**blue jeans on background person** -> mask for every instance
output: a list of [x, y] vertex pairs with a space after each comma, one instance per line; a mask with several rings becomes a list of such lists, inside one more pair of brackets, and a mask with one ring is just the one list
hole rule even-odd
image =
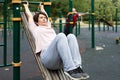
[[80, 66], [81, 68], [81, 55], [80, 55], [78, 43], [75, 35], [71, 34], [70, 33], [67, 37], [64, 33], [59, 33], [47, 48], [43, 50], [42, 51], [40, 56], [41, 60], [45, 67], [52, 70], [61, 69], [63, 68], [65, 72], [66, 71], [72, 70]]

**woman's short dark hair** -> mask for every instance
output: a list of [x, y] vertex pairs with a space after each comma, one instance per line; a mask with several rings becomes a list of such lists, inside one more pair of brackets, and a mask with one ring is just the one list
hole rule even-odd
[[38, 21], [39, 15], [41, 14], [45, 16], [47, 20], [48, 20], [48, 19], [47, 15], [43, 12], [40, 12], [36, 13], [33, 17], [34, 22], [37, 23]]

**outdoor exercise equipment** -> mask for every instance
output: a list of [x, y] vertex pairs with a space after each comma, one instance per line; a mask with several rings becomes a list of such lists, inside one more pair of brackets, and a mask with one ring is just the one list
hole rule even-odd
[[113, 24], [109, 22], [103, 18], [98, 19], [102, 22], [106, 23], [107, 26], [109, 27], [109, 26], [114, 28]]
[[[91, 21], [92, 27], [92, 28], [91, 32], [92, 30], [91, 34], [92, 40], [91, 38], [92, 43], [91, 41], [92, 45], [92, 48], [95, 48], [95, 35], [94, 31], [95, 33], [94, 26], [94, 15], [91, 15], [92, 23]], [[94, 13], [94, 0], [91, 0], [91, 13], [95, 14]]]
[[[33, 52], [35, 49], [34, 44], [34, 40], [31, 39], [33, 39], [30, 33], [26, 33], [30, 31], [28, 29], [27, 31], [27, 20], [24, 18], [26, 18], [25, 16], [21, 18], [21, 16], [25, 15], [21, 13], [23, 15], [20, 15], [20, 9], [21, 3], [24, 1], [18, 0], [12, 0], [12, 2], [11, 2], [13, 6], [13, 19], [12, 17], [13, 25], [13, 60], [12, 64], [13, 68], [13, 80], [20, 80], [20, 68], [22, 64], [22, 63], [20, 59], [20, 24], [21, 20], [25, 23], [22, 24], [26, 23], [26, 25], [24, 25], [25, 27], [26, 34], [27, 34], [29, 39], [28, 39], [31, 45]], [[40, 62], [39, 60], [41, 59], [36, 55], [33, 53], [37, 61], [39, 69], [40, 69], [43, 76], [43, 79], [46, 80], [72, 80], [70, 79], [64, 75], [63, 70], [54, 71], [50, 71], [45, 68]], [[48, 14], [49, 18], [50, 19], [51, 19], [50, 16], [50, 9], [51, 11], [50, 7], [51, 3], [50, 0], [44, 0], [43, 4], [45, 5], [45, 9]], [[92, 41], [91, 39], [92, 43], [92, 48], [94, 48], [94, 15], [91, 15], [92, 21]], [[7, 43], [6, 42], [7, 38], [6, 40], [6, 35], [4, 35], [4, 41], [5, 39], [4, 46], [4, 52], [5, 56], [4, 54], [5, 59], [6, 59], [6, 50], [7, 52], [6, 47]], [[6, 34], [6, 18], [4, 18], [4, 22], [1, 22], [0, 24], [4, 24], [4, 34]], [[69, 11], [72, 12], [72, 0], [69, 0]], [[91, 3], [92, 14], [93, 12], [94, 14], [94, 0], [91, 0], [92, 5]], [[2, 1], [4, 0], [0, 1], [2, 3], [4, 3], [4, 8], [5, 8], [4, 10], [7, 10], [6, 7], [7, 9], [6, 4], [7, 6], [6, 1], [7, 0]], [[32, 4], [38, 4], [38, 2], [29, 2]], [[8, 65], [6, 64], [6, 60], [5, 60], [3, 61], [5, 62], [3, 66], [4, 66]], [[6, 13], [8, 12], [5, 11], [4, 16], [6, 16]], [[72, 24], [72, 20], [70, 25], [72, 26], [73, 22]], [[72, 19], [72, 15], [71, 13], [71, 17]], [[0, 45], [3, 46], [3, 45], [4, 44]]]
[[[112, 11], [110, 16], [111, 17], [111, 20], [109, 21], [106, 20], [106, 15], [107, 13], [106, 13], [107, 11], [106, 11], [107, 6], [106, 5], [105, 3], [102, 2], [99, 4], [99, 13], [98, 14], [100, 15], [98, 16], [98, 28], [100, 32], [101, 28], [100, 28], [100, 21], [101, 21], [101, 17], [103, 20], [102, 21], [103, 21], [103, 31], [105, 31], [105, 25], [107, 25], [107, 26], [112, 26], [112, 29], [114, 31], [115, 30], [115, 32], [117, 32], [117, 27], [118, 27], [118, 4], [115, 4], [115, 24], [113, 24], [114, 23], [114, 21], [112, 21]], [[102, 12], [103, 12], [103, 15], [102, 15]], [[109, 27], [108, 27], [108, 30], [109, 30]], [[115, 25], [114, 27], [113, 25]], [[102, 10], [103, 10], [103, 11]]]
[[6, 0], [0, 0], [0, 4], [3, 4], [3, 22], [0, 22], [0, 25], [3, 25], [2, 33], [3, 39], [3, 43], [0, 43], [0, 47], [4, 48], [3, 49], [3, 54], [4, 52], [3, 57], [3, 64], [0, 64], [0, 67], [9, 66], [12, 64], [8, 64], [7, 61], [7, 5], [5, 4], [7, 4]]
[[[27, 19], [25, 15], [25, 14], [20, 13], [23, 15], [21, 15], [24, 27], [24, 30], [27, 36], [33, 51], [33, 56], [34, 55], [37, 62], [39, 68], [41, 72], [41, 76], [42, 75], [44, 80], [72, 80], [70, 79], [64, 75], [63, 70], [53, 71], [51, 71], [45, 68], [41, 62], [40, 59], [40, 57], [34, 53], [35, 52], [34, 49], [35, 51], [34, 39], [29, 31], [28, 26]], [[21, 61], [17, 62], [19, 63], [13, 63], [16, 64], [20, 64], [16, 67], [19, 68], [20, 66]], [[46, 9], [47, 8], [50, 8], [48, 6], [49, 6], [51, 5], [47, 5], [47, 7], [46, 6], [45, 4], [45, 9], [47, 11]], [[16, 77], [17, 79], [14, 80], [20, 80], [18, 79], [19, 77], [20, 76]], [[50, 13], [50, 11], [49, 11], [46, 13]], [[19, 70], [18, 73], [19, 75]], [[50, 17], [50, 14], [49, 15]], [[14, 75], [15, 77], [15, 74]]]
[[[34, 39], [30, 32], [28, 28], [28, 23], [26, 15], [23, 13], [21, 13], [22, 20], [24, 29], [26, 33], [28, 39], [30, 43], [33, 53], [34, 56], [38, 64], [39, 69], [42, 75], [44, 80], [72, 80], [66, 76], [65, 75], [62, 69], [60, 70], [53, 71], [49, 70], [46, 68], [45, 68], [40, 59], [40, 56], [35, 54], [34, 51], [35, 53], [35, 48]], [[33, 15], [35, 14], [34, 12]]]
[[116, 7], [116, 23], [115, 32], [117, 32], [118, 24], [118, 7]]
[[[49, 70], [46, 68], [45, 68], [40, 59], [40, 56], [35, 54], [34, 51], [35, 53], [35, 45], [33, 35], [32, 37], [31, 33], [28, 28], [29, 27], [28, 24], [27, 18], [25, 14], [23, 13], [21, 13], [22, 21], [22, 22], [24, 29], [25, 32], [29, 42], [32, 50], [33, 52], [33, 54], [37, 62], [38, 66], [38, 67], [44, 80], [72, 80], [70, 79], [66, 76], [65, 77], [64, 73], [62, 69], [61, 70], [57, 70], [55, 71]], [[34, 12], [33, 14], [35, 14]]]
[[106, 18], [99, 18], [98, 20], [99, 22], [98, 23], [99, 27], [98, 25], [99, 29], [100, 32], [100, 22], [103, 22], [104, 26], [103, 24], [103, 31], [105, 31], [105, 26], [106, 24], [107, 28], [108, 31], [110, 26], [111, 27], [113, 32], [114, 30], [114, 25], [113, 21], [108, 21], [104, 19]]

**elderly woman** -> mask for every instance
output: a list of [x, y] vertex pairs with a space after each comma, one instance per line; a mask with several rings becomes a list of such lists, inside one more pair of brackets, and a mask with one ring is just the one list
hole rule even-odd
[[81, 68], [81, 56], [79, 50], [78, 44], [76, 38], [73, 34], [70, 34], [67, 36], [63, 33], [56, 34], [53, 28], [51, 28], [51, 24], [49, 20], [48, 21], [48, 16], [45, 10], [44, 9], [44, 5], [39, 4], [40, 10], [41, 11], [37, 13], [33, 16], [30, 11], [28, 5], [29, 7], [29, 3], [28, 2], [25, 4], [23, 4], [25, 9], [25, 11], [27, 15], [29, 26], [29, 28], [33, 36], [34, 36], [36, 49], [35, 52], [37, 54], [41, 54], [39, 55], [42, 62], [45, 67], [51, 70], [54, 70], [63, 69], [65, 74], [71, 78], [71, 79], [76, 80], [85, 79], [89, 78], [89, 75], [83, 72], [83, 70]]

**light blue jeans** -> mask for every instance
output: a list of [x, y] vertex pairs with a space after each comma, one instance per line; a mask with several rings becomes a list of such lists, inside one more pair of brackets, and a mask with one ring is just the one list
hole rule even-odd
[[76, 37], [72, 34], [70, 34], [66, 37], [67, 36], [63, 33], [59, 33], [51, 43], [48, 47], [49, 48], [47, 48], [43, 50], [42, 51], [40, 56], [41, 60], [45, 67], [47, 67], [49, 69], [54, 70], [63, 68], [65, 70], [63, 71], [68, 71], [76, 68], [80, 66], [81, 68], [81, 56], [79, 50], [79, 48]]

